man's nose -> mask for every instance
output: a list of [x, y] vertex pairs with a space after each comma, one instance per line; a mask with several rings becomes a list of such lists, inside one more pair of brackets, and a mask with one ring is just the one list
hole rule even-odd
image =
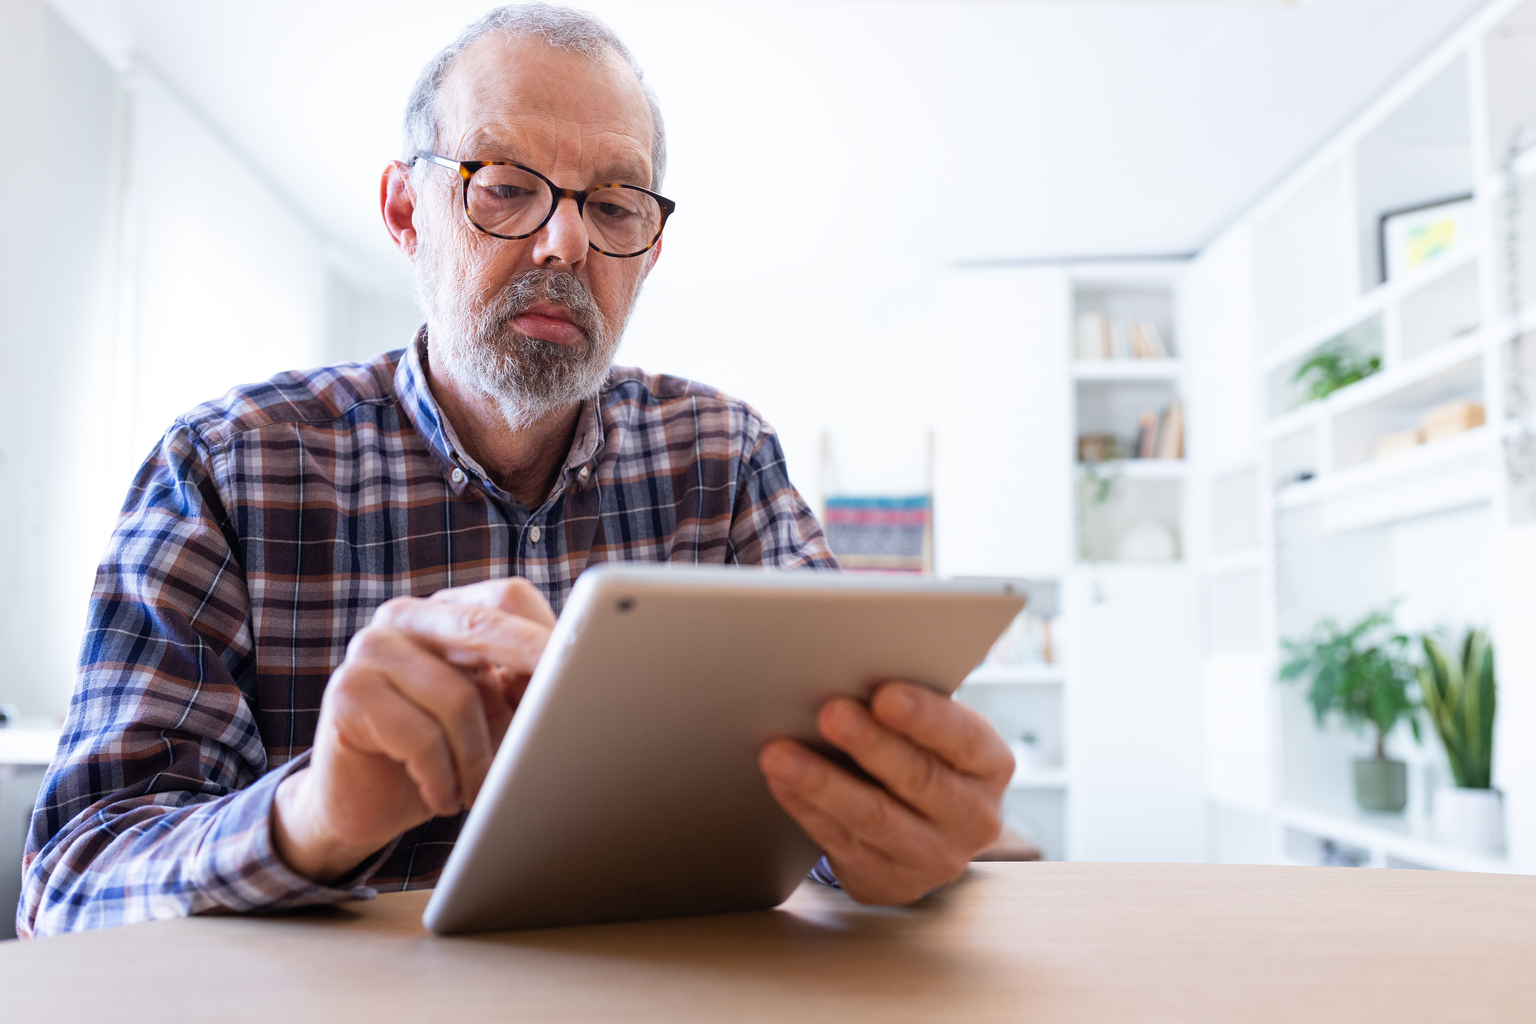
[[574, 265], [585, 257], [588, 251], [589, 240], [586, 228], [574, 197], [562, 197], [558, 202], [554, 213], [550, 219], [536, 235], [533, 257], [536, 264], [543, 265], [554, 259], [569, 265]]

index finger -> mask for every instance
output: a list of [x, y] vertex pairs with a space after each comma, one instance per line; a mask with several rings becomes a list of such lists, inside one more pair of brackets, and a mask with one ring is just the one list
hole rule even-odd
[[877, 688], [870, 702], [870, 711], [878, 721], [944, 761], [957, 771], [978, 778], [988, 778], [1008, 770], [1012, 758], [1005, 743], [988, 721], [980, 714], [960, 703], [924, 687], [902, 682], [888, 682]]
[[397, 598], [381, 606], [375, 615], [374, 624], [406, 633], [460, 668], [489, 664], [528, 674], [534, 671], [550, 635], [550, 626], [479, 603], [409, 598]]
[[535, 585], [522, 577], [511, 577], [441, 590], [432, 595], [431, 600], [492, 608], [528, 619], [550, 628], [556, 624], [556, 617], [548, 601]]

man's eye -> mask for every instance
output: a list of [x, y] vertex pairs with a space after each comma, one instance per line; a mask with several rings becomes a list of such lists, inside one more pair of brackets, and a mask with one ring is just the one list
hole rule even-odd
[[533, 195], [532, 190], [520, 186], [507, 184], [497, 184], [486, 187], [484, 191], [492, 198], [500, 200], [515, 200], [524, 199]]
[[605, 202], [590, 204], [594, 209], [595, 213], [606, 220], [616, 221], [634, 216], [632, 211], [616, 203]]

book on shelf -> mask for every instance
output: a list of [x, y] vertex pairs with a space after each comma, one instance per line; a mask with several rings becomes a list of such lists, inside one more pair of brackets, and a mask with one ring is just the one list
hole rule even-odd
[[1153, 457], [1167, 459], [1178, 459], [1183, 457], [1184, 433], [1184, 415], [1181, 401], [1176, 397], [1163, 412], [1158, 425], [1158, 434]]
[[1181, 400], [1176, 398], [1160, 412], [1146, 411], [1140, 414], [1138, 434], [1134, 449], [1136, 458], [1181, 459], [1184, 454], [1185, 419]]
[[1111, 317], [1099, 312], [1085, 312], [1078, 316], [1076, 326], [1076, 359], [1083, 361], [1138, 359], [1167, 359], [1171, 355], [1155, 322], [1144, 318]]

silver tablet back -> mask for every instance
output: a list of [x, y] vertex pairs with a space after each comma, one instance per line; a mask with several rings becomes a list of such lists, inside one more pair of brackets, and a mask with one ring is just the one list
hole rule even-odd
[[441, 934], [767, 908], [787, 898], [820, 856], [815, 846], [773, 800], [757, 767], [757, 751], [768, 738], [784, 735], [816, 741], [816, 709], [835, 693], [864, 698], [883, 679], [908, 679], [951, 694], [1025, 602], [1021, 591], [1002, 581], [958, 581], [727, 568], [613, 565], [590, 568], [580, 577], [423, 917], [427, 927]]

